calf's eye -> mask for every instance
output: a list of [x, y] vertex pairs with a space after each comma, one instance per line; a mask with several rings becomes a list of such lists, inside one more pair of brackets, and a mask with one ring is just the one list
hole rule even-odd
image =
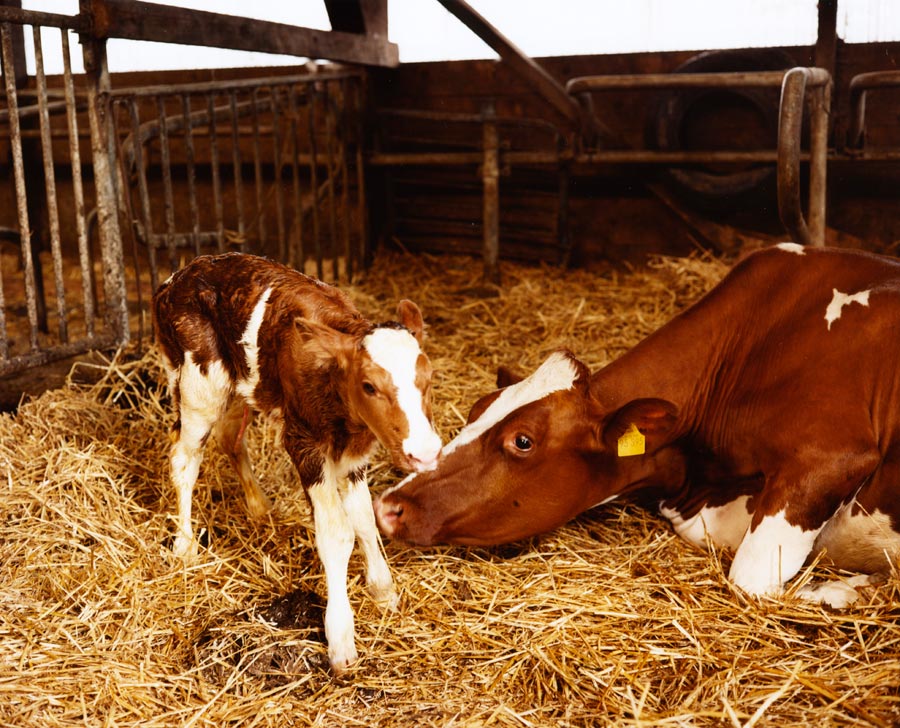
[[362, 388], [365, 394], [371, 396], [376, 395], [377, 391], [375, 387], [372, 383], [366, 381], [362, 383]]
[[532, 449], [533, 445], [533, 441], [526, 435], [520, 433], [515, 436], [514, 440], [514, 444], [517, 449], [522, 452], [526, 452]]

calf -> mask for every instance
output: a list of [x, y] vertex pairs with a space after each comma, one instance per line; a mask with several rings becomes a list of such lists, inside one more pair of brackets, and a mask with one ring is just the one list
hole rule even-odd
[[346, 589], [347, 568], [356, 535], [366, 558], [368, 585], [376, 601], [393, 607], [396, 597], [391, 576], [381, 550], [366, 481], [366, 466], [379, 440], [387, 449], [395, 465], [408, 471], [433, 467], [442, 444], [431, 423], [431, 365], [420, 348], [424, 324], [419, 309], [410, 301], [399, 302], [399, 322], [373, 325], [360, 314], [341, 291], [281, 265], [253, 256], [237, 253], [199, 257], [165, 281], [153, 299], [154, 325], [177, 414], [171, 457], [171, 475], [178, 497], [177, 533], [173, 551], [187, 559], [197, 553], [191, 525], [191, 500], [206, 440], [212, 431], [234, 466], [251, 515], [260, 516], [269, 509], [269, 501], [254, 478], [242, 437], [252, 409], [278, 416], [283, 422], [282, 439], [312, 506], [318, 552], [323, 564], [327, 583], [325, 627], [331, 665], [339, 672], [356, 659], [353, 618]]
[[[498, 544], [549, 530], [591, 507], [635, 493], [655, 504], [680, 535], [693, 544], [723, 546], [735, 550], [729, 578], [748, 595], [778, 594], [809, 558], [824, 552], [838, 568], [869, 574], [888, 573], [900, 552], [900, 265], [895, 259], [865, 253], [782, 244], [748, 256], [710, 293], [617, 360], [591, 375], [586, 366], [567, 353], [553, 353], [530, 377], [484, 397], [473, 408], [468, 423], [445, 448], [437, 469], [410, 477], [376, 500], [376, 516], [384, 534], [419, 543]], [[799, 596], [843, 607], [858, 597], [854, 587], [876, 579], [860, 576], [798, 590]]]

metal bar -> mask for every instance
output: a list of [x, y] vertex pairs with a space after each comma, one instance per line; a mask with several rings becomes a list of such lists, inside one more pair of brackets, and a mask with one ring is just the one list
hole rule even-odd
[[253, 89], [252, 94], [253, 109], [252, 118], [252, 142], [257, 213], [257, 226], [260, 250], [264, 250], [267, 238], [264, 189], [260, 145], [259, 113], [258, 106], [258, 89]]
[[[645, 89], [666, 90], [689, 88], [731, 88], [780, 87], [787, 71], [761, 71], [753, 72], [679, 73], [657, 74], [629, 74], [577, 77], [569, 80], [566, 85], [566, 90], [571, 94], [590, 92]], [[823, 85], [826, 81], [821, 78], [815, 78], [810, 81], [810, 86]]]
[[231, 112], [232, 154], [232, 160], [238, 222], [238, 233], [240, 240], [241, 249], [245, 249], [246, 242], [245, 237], [245, 229], [243, 195], [243, 178], [238, 123], [236, 94], [233, 90], [229, 95]]
[[40, 109], [40, 125], [42, 154], [47, 203], [47, 208], [53, 265], [59, 339], [63, 343], [68, 343], [68, 326], [66, 306], [58, 206], [52, 144], [50, 133], [50, 118], [47, 106], [46, 88], [41, 31], [40, 26], [32, 26], [36, 73], [36, 83]]
[[17, 356], [0, 361], [0, 376], [23, 370], [29, 368], [38, 367], [82, 353], [88, 348], [101, 349], [116, 346], [121, 344], [117, 336], [111, 333], [93, 337], [87, 340], [57, 346], [41, 350], [37, 350], [26, 355]]
[[[165, 101], [161, 96], [157, 101], [157, 111], [160, 122], [160, 137], [161, 167], [164, 196], [164, 217], [167, 235], [172, 236], [175, 232], [175, 224], [174, 195], [172, 179], [169, 137], [166, 119]], [[177, 254], [174, 240], [169, 246], [169, 262], [172, 271], [176, 270], [178, 266]]]
[[811, 238], [814, 245], [825, 245], [827, 173], [827, 157], [832, 84], [827, 84], [813, 88], [809, 101], [810, 109], [810, 176], [809, 199], [809, 226]]
[[338, 261], [338, 250], [336, 208], [335, 187], [335, 177], [333, 117], [328, 84], [323, 84], [323, 103], [325, 119], [325, 147], [327, 178], [330, 183], [327, 190], [328, 194], [329, 249], [330, 256], [332, 261], [332, 279], [337, 282], [339, 278]]
[[192, 232], [194, 236], [194, 255], [200, 255], [199, 233], [200, 229], [199, 211], [197, 197], [195, 151], [193, 139], [193, 126], [191, 114], [191, 102], [189, 94], [182, 94], [182, 105], [185, 133], [185, 146], [187, 173], [188, 195]]
[[0, 23], [10, 23], [20, 25], [29, 25], [61, 28], [62, 29], [70, 29], [80, 33], [86, 32], [86, 18], [82, 15], [67, 15], [29, 10], [25, 10], [18, 8], [4, 6], [0, 8]]
[[850, 85], [851, 127], [848, 137], [848, 147], [862, 149], [865, 139], [865, 120], [867, 92], [874, 89], [893, 88], [900, 87], [900, 71], [879, 71], [859, 74], [851, 79]]
[[[575, 154], [556, 151], [499, 151], [503, 165], [556, 165], [561, 159], [584, 165], [628, 163], [633, 164], [720, 164], [775, 163], [777, 159], [777, 150], [734, 151], [694, 151], [620, 150], [599, 150]], [[478, 165], [484, 157], [480, 152], [377, 152], [366, 155], [366, 164], [379, 167], [440, 165], [447, 166]]]
[[347, 78], [357, 78], [362, 76], [361, 71], [321, 71], [323, 72], [278, 76], [255, 77], [248, 79], [238, 79], [203, 82], [124, 87], [109, 91], [111, 96], [117, 98], [125, 96], [146, 97], [153, 97], [161, 95], [177, 95], [183, 93], [195, 95], [214, 93], [226, 93], [243, 90], [250, 90], [264, 86], [281, 86], [290, 87], [298, 84]]
[[483, 275], [485, 283], [500, 285], [499, 255], [499, 141], [497, 128], [493, 121], [494, 105], [491, 101], [484, 104], [482, 181], [483, 187], [483, 246], [484, 270]]
[[85, 323], [87, 338], [93, 338], [95, 334], [94, 320], [95, 316], [95, 307], [93, 291], [93, 274], [87, 232], [79, 136], [74, 85], [71, 67], [70, 47], [67, 29], [61, 29], [64, 85], [73, 191], [77, 242], [82, 282]]
[[278, 243], [278, 259], [282, 262], [287, 262], [286, 229], [285, 221], [284, 198], [282, 182], [283, 178], [283, 153], [282, 146], [283, 142], [281, 130], [281, 114], [282, 108], [279, 103], [279, 99], [276, 89], [270, 89], [272, 105], [272, 123], [274, 178], [276, 216]]
[[358, 260], [361, 268], [367, 264], [367, 239], [368, 225], [366, 199], [366, 178], [365, 161], [363, 149], [363, 140], [365, 136], [363, 125], [363, 111], [366, 95], [365, 77], [363, 77], [358, 84], [354, 84], [354, 98], [357, 123], [356, 128], [356, 161], [357, 183], [357, 216], [358, 238]]
[[220, 174], [220, 167], [216, 121], [215, 96], [210, 94], [208, 100], [208, 113], [210, 156], [211, 171], [213, 190], [216, 227], [217, 234], [216, 241], [219, 252], [225, 252], [224, 213], [223, 193]]
[[[3, 74], [6, 85], [7, 102], [10, 115], [10, 145], [12, 154], [21, 249], [24, 264], [26, 305], [29, 324], [29, 343], [32, 351], [38, 350], [38, 322], [35, 275], [31, 247], [31, 233], [28, 215], [23, 156], [21, 142], [21, 132], [17, 110], [17, 93], [13, 68], [13, 51], [10, 25], [4, 22], [0, 27], [0, 45], [2, 49]], [[2, 347], [6, 349], [6, 336]], [[4, 356], [9, 356], [6, 350]]]
[[[346, 130], [337, 126], [335, 136], [338, 146], [341, 186], [341, 196], [340, 201], [342, 214], [341, 215], [343, 245], [345, 258], [345, 267], [348, 283], [352, 281], [353, 265], [349, 226], [350, 221], [349, 200], [348, 165], [347, 157], [348, 149], [346, 134]], [[343, 82], [339, 82], [341, 103], [346, 107], [348, 97], [346, 87]]]
[[[138, 189], [141, 208], [142, 222], [141, 236], [146, 243], [153, 235], [153, 222], [143, 154], [143, 148], [142, 144], [135, 144], [134, 149], [134, 161], [137, 173]], [[151, 289], [155, 291], [159, 284], [158, 265], [154, 247], [150, 246], [149, 251], [149, 256], [151, 279]], [[132, 98], [129, 102], [129, 110], [132, 122], [132, 134], [135, 139], [139, 137], [140, 124], [139, 111], [136, 100]]]
[[321, 242], [319, 226], [318, 203], [317, 193], [318, 189], [316, 125], [315, 119], [316, 115], [316, 103], [317, 91], [315, 86], [309, 86], [310, 96], [309, 101], [308, 118], [310, 153], [310, 174], [312, 193], [313, 238], [316, 260], [316, 269], [318, 278], [323, 278], [323, 266]]
[[298, 115], [299, 111], [296, 98], [297, 86], [291, 86], [288, 99], [289, 107], [291, 144], [291, 160], [293, 191], [294, 225], [296, 232], [296, 245], [291, 245], [288, 257], [288, 264], [294, 267], [298, 267], [302, 270], [305, 265], [305, 256], [303, 234], [303, 214], [299, 172]]

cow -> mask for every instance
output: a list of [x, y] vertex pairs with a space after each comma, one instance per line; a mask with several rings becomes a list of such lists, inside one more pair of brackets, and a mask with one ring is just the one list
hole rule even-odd
[[724, 547], [734, 551], [729, 573], [730, 581], [750, 596], [781, 595], [802, 566], [823, 553], [838, 568], [860, 574], [791, 590], [796, 596], [840, 608], [855, 602], [858, 588], [884, 578], [900, 554], [900, 261], [871, 253], [782, 243], [747, 255], [706, 295], [613, 362], [593, 373], [568, 351], [553, 352], [534, 373], [478, 400], [459, 434], [445, 446], [436, 469], [410, 476], [375, 500], [376, 517], [383, 535], [420, 544], [449, 543], [483, 545], [506, 543], [551, 530], [592, 507], [630, 495], [656, 507], [682, 538], [699, 547]]
[[234, 466], [251, 517], [264, 516], [271, 504], [253, 475], [243, 435], [254, 411], [271, 414], [282, 422], [282, 443], [295, 467], [312, 508], [317, 551], [324, 567], [327, 592], [325, 628], [330, 664], [337, 673], [356, 661], [353, 617], [347, 592], [347, 567], [356, 536], [367, 561], [367, 583], [375, 601], [390, 608], [397, 604], [391, 573], [383, 555], [368, 490], [366, 467], [380, 440], [396, 466], [409, 472], [433, 467], [442, 445], [432, 422], [431, 364], [421, 349], [424, 325], [420, 309], [409, 300], [399, 301], [397, 321], [375, 325], [362, 316], [343, 291], [265, 258], [239, 253], [197, 257], [162, 284], [153, 299], [154, 328], [176, 413], [170, 457], [171, 477], [177, 494], [178, 508], [174, 553], [190, 561], [198, 552], [191, 525], [191, 500], [205, 444], [211, 432]]

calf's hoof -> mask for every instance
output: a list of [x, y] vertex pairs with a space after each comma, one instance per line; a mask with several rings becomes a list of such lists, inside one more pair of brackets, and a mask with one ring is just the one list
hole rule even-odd
[[399, 595], [394, 586], [393, 581], [385, 585], [381, 585], [369, 584], [369, 593], [378, 606], [382, 609], [388, 611], [397, 611], [399, 604]]
[[187, 562], [195, 560], [198, 554], [198, 544], [196, 540], [191, 537], [184, 534], [179, 534], [176, 538], [172, 548], [173, 554]]
[[246, 499], [246, 506], [249, 516], [254, 519], [261, 519], [266, 517], [271, 511], [273, 507], [271, 500], [265, 494], [260, 496]]
[[354, 644], [336, 647], [330, 644], [328, 651], [329, 661], [332, 671], [335, 675], [340, 675], [346, 672], [358, 659], [358, 654]]

